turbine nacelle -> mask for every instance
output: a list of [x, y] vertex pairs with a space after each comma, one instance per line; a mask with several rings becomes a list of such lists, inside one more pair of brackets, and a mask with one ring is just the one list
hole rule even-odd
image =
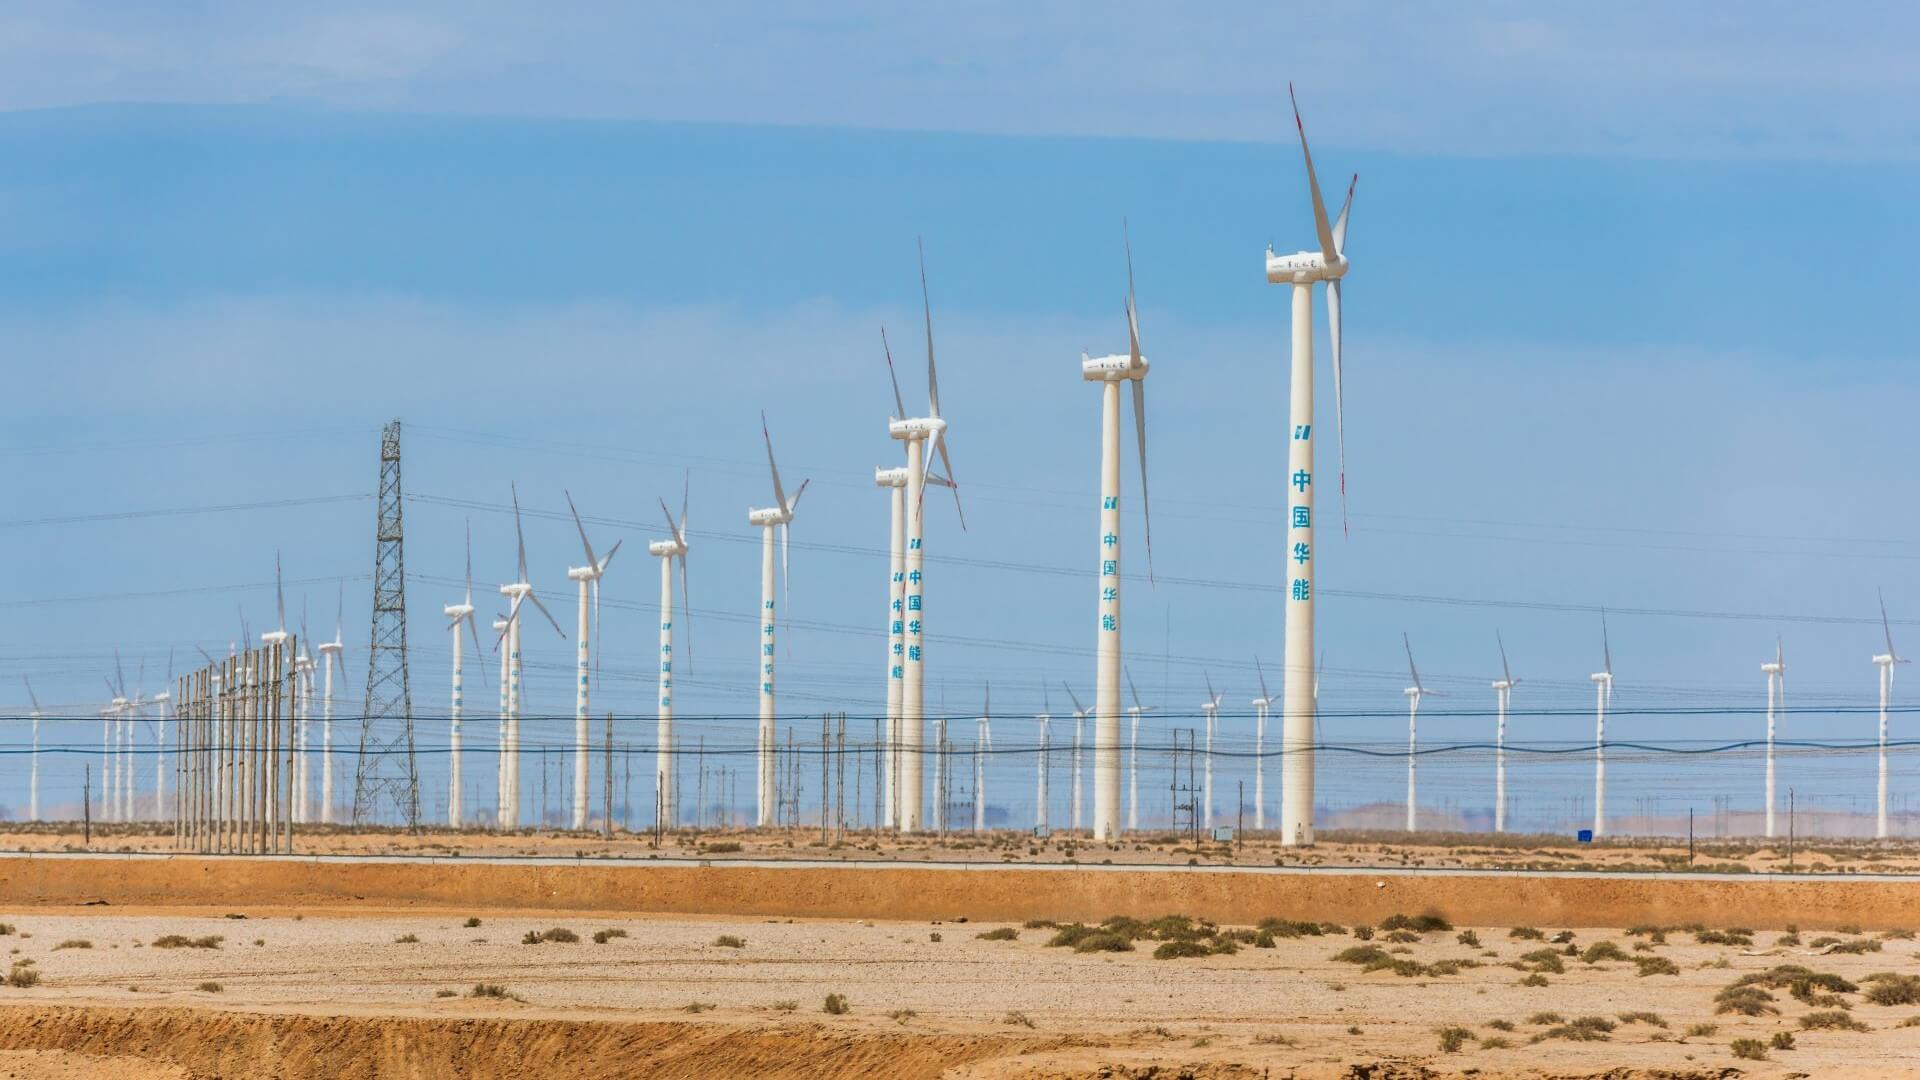
[[1599, 672], [1590, 675], [1591, 681], [1597, 684], [1610, 684], [1613, 678], [1611, 672]]
[[876, 485], [883, 488], [905, 488], [908, 478], [908, 471], [903, 465], [891, 468], [875, 467], [874, 478]]
[[[343, 652], [343, 644], [339, 641], [320, 643], [316, 648], [324, 656], [330, 654], [335, 654]], [[470, 606], [467, 606], [468, 613], [474, 609]]]
[[946, 422], [938, 417], [893, 419], [887, 424], [890, 437], [897, 440], [910, 441], [936, 438], [948, 428]]
[[593, 566], [584, 567], [568, 567], [567, 576], [569, 580], [580, 582], [590, 582], [598, 580], [603, 574], [605, 567]]
[[512, 601], [521, 601], [533, 591], [530, 584], [522, 582], [502, 585], [499, 588], [500, 594]]
[[687, 553], [687, 546], [683, 543], [670, 539], [649, 542], [648, 553], [653, 556], [660, 557], [677, 557]]
[[755, 526], [768, 527], [789, 524], [793, 518], [792, 509], [770, 508], [749, 508], [748, 519], [750, 525]]
[[266, 645], [283, 645], [290, 639], [291, 635], [282, 629], [263, 633], [260, 638]]
[[1323, 253], [1304, 251], [1279, 256], [1270, 247], [1266, 253], [1266, 269], [1268, 283], [1285, 283], [1308, 284], [1325, 281], [1336, 281], [1344, 277], [1349, 267], [1349, 261], [1342, 255], [1338, 255], [1331, 264]]
[[1099, 357], [1089, 357], [1083, 353], [1081, 364], [1083, 380], [1091, 382], [1115, 382], [1127, 379], [1143, 380], [1150, 368], [1144, 355], [1136, 362], [1129, 354], [1117, 354]]
[[1503, 679], [1494, 681], [1490, 684], [1491, 688], [1497, 691], [1505, 691], [1510, 690], [1516, 685], [1519, 680], [1511, 680]]
[[[443, 606], [443, 614], [451, 620], [457, 621], [471, 616], [476, 610], [472, 604], [468, 603]], [[331, 649], [337, 650], [339, 646], [333, 643], [324, 643], [317, 647], [324, 654]]]

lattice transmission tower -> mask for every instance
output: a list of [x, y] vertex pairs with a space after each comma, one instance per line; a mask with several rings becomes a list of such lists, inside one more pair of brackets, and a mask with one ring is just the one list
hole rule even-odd
[[379, 812], [383, 803], [391, 805], [412, 832], [419, 828], [419, 793], [412, 720], [406, 626], [403, 517], [402, 513], [400, 421], [396, 419], [384, 427], [381, 441], [375, 573], [366, 684], [352, 820], [357, 827]]

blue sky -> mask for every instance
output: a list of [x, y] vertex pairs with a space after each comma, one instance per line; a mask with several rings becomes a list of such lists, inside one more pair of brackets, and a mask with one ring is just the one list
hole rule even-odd
[[[1286, 300], [1261, 276], [1260, 249], [1307, 247], [1312, 231], [1284, 85], [1297, 83], [1325, 184], [1360, 173], [1349, 248], [1347, 384], [1353, 537], [1322, 537], [1328, 738], [1402, 740], [1400, 633], [1410, 633], [1428, 681], [1451, 690], [1421, 727], [1434, 742], [1483, 740], [1499, 629], [1527, 685], [1515, 707], [1584, 710], [1605, 604], [1621, 681], [1614, 739], [1738, 739], [1758, 733], [1759, 663], [1784, 636], [1796, 704], [1869, 705], [1877, 585], [1910, 636], [1920, 624], [1915, 511], [1899, 492], [1915, 448], [1911, 336], [1901, 315], [1914, 283], [1915, 75], [1890, 49], [1906, 9], [1840, 23], [1785, 6], [1571, 12], [1390, 6], [1316, 17], [1229, 6], [1210, 24], [1173, 22], [1154, 9], [976, 5], [947, 16], [826, 7], [786, 16], [590, 5], [537, 21], [509, 6], [317, 7], [298, 15], [212, 4], [20, 9], [0, 55], [0, 348], [10, 374], [9, 499], [0, 557], [20, 570], [0, 630], [0, 675], [31, 674], [45, 701], [90, 716], [114, 647], [151, 672], [232, 638], [243, 604], [256, 631], [269, 622], [275, 548], [320, 631], [344, 576], [351, 678], [362, 678], [371, 501], [44, 524], [53, 518], [369, 493], [380, 421], [405, 418], [416, 709], [442, 709], [446, 648], [437, 606], [455, 599], [466, 517], [485, 588], [510, 571], [509, 479], [531, 511], [563, 511], [562, 487], [628, 547], [607, 580], [605, 707], [647, 713], [656, 574], [639, 547], [687, 467], [694, 482], [694, 657], [681, 708], [734, 716], [751, 711], [755, 542], [743, 513], [768, 497], [756, 420], [767, 409], [786, 475], [815, 478], [795, 533], [792, 657], [782, 662], [783, 711], [871, 713], [881, 693], [884, 503], [869, 470], [894, 463], [878, 327], [889, 328], [909, 398], [923, 391], [914, 237], [926, 238], [946, 406], [970, 530], [934, 508], [929, 592], [932, 696], [971, 716], [985, 679], [1018, 738], [1046, 683], [1090, 691], [1092, 602], [1096, 397], [1077, 377], [1078, 352], [1124, 346], [1121, 219], [1129, 221], [1149, 356], [1157, 586], [1129, 591], [1128, 650], [1143, 694], [1191, 715], [1207, 670], [1233, 700], [1252, 697], [1251, 652], [1278, 666], [1273, 419], [1285, 409]], [[1758, 799], [1746, 764], [1617, 766], [1615, 803], [1676, 790]], [[536, 516], [528, 540], [550, 604], [570, 626], [571, 526]], [[1322, 790], [1343, 804], [1396, 795], [1398, 762], [1326, 767]], [[1806, 793], [1844, 807], [1868, 773], [1834, 758], [1796, 763]], [[569, 713], [568, 647], [554, 640], [532, 678], [533, 709]], [[1485, 801], [1478, 759], [1428, 768], [1434, 800]], [[1866, 738], [1871, 717], [1830, 712], [1791, 717], [1790, 737]], [[1550, 714], [1516, 721], [1516, 739], [1586, 739], [1590, 720]], [[1726, 711], [1703, 717], [1634, 714], [1680, 704]]]

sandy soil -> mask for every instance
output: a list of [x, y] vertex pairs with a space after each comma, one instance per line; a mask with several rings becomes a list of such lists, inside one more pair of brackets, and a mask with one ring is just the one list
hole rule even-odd
[[[980, 940], [979, 933], [1011, 924], [662, 918], [587, 919], [474, 911], [475, 927], [459, 912], [363, 913], [355, 919], [239, 911], [247, 918], [91, 909], [17, 914], [0, 946], [43, 974], [37, 987], [0, 989], [0, 1075], [177, 1077], [240, 1076], [961, 1076], [979, 1079], [1116, 1076], [1414, 1076], [1447, 1075], [1665, 1076], [1908, 1075], [1920, 1068], [1920, 1027], [1899, 1027], [1920, 1005], [1875, 1006], [1857, 991], [1839, 995], [1869, 1031], [1803, 1030], [1798, 1019], [1816, 1008], [1773, 990], [1778, 1016], [1715, 1015], [1714, 994], [1742, 975], [1793, 962], [1861, 984], [1870, 972], [1916, 972], [1916, 942], [1895, 938], [1862, 955], [1818, 955], [1762, 931], [1752, 947], [1701, 944], [1680, 930], [1645, 951], [1619, 929], [1574, 928], [1576, 949], [1611, 940], [1629, 955], [1671, 959], [1680, 974], [1640, 977], [1632, 963], [1569, 958], [1545, 986], [1525, 986], [1509, 962], [1544, 945], [1476, 927], [1482, 946], [1459, 943], [1453, 931], [1424, 933], [1391, 956], [1407, 960], [1474, 959], [1485, 965], [1442, 976], [1369, 972], [1331, 957], [1357, 942], [1346, 936], [1288, 938], [1228, 955], [1156, 961], [1146, 940], [1134, 952], [1082, 954], [1044, 945], [1052, 929], [1020, 929], [1017, 941]], [[1528, 1021], [1540, 1011], [1614, 1019], [1605, 1041], [1530, 1040], [1552, 1026]], [[1734, 1059], [1731, 1040], [1770, 1037], [1790, 1031], [1796, 1046], [1761, 1062]], [[561, 925], [578, 933], [579, 943], [522, 944], [523, 935]], [[217, 948], [155, 948], [166, 934], [222, 938]], [[1459, 1053], [1442, 1053], [1437, 1030], [1455, 1024], [1472, 1032]], [[523, 1001], [467, 997], [477, 983], [496, 984]], [[828, 1016], [821, 1005], [829, 993], [845, 994], [852, 1011]], [[1659, 1022], [1620, 1023], [1621, 1012], [1655, 1012]], [[1684, 1034], [1696, 1024], [1718, 1025], [1711, 1034]], [[596, 945], [593, 931], [627, 932]], [[745, 941], [738, 949], [716, 943], [725, 934]]]
[[[1699, 841], [1690, 855], [1687, 843], [1666, 838], [1618, 837], [1587, 846], [1559, 836], [1331, 831], [1310, 849], [1285, 848], [1270, 834], [1251, 834], [1238, 844], [1214, 844], [1168, 833], [1144, 833], [1115, 844], [1097, 844], [1062, 831], [1043, 841], [1014, 831], [904, 838], [890, 833], [850, 832], [824, 843], [820, 829], [683, 831], [662, 835], [620, 833], [610, 841], [597, 834], [550, 830], [496, 831], [429, 829], [416, 836], [393, 830], [352, 832], [340, 827], [303, 826], [295, 840], [298, 854], [515, 856], [579, 856], [591, 858], [812, 859], [1019, 863], [1070, 862], [1157, 866], [1226, 865], [1713, 872], [1732, 875], [1786, 871], [1841, 874], [1920, 873], [1920, 842], [1829, 840], [1788, 845], [1757, 840]], [[144, 825], [94, 827], [90, 844], [72, 823], [53, 823], [30, 830], [0, 831], [0, 851], [172, 851], [173, 830]]]

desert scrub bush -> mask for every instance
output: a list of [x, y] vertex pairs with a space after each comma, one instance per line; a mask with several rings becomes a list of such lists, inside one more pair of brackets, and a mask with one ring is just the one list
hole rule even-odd
[[1522, 970], [1528, 970], [1538, 973], [1563, 974], [1565, 969], [1561, 954], [1551, 949], [1540, 949], [1521, 955], [1515, 963]]
[[1495, 1036], [1479, 1039], [1479, 1047], [1484, 1050], [1507, 1049], [1513, 1045], [1510, 1040], [1503, 1037]]
[[1564, 945], [1572, 942], [1576, 935], [1572, 930], [1562, 930], [1555, 933], [1549, 940], [1551, 944], [1560, 944]]
[[713, 946], [722, 948], [741, 949], [745, 948], [747, 944], [744, 938], [734, 935], [720, 935], [712, 942]]
[[1055, 934], [1045, 943], [1050, 947], [1073, 947], [1086, 937], [1098, 932], [1095, 928], [1076, 922], [1057, 927]]
[[1457, 1026], [1448, 1026], [1437, 1029], [1439, 1048], [1444, 1053], [1458, 1053], [1473, 1035], [1471, 1031], [1463, 1027]]
[[605, 944], [613, 940], [630, 937], [628, 931], [618, 928], [608, 928], [595, 932], [592, 936], [593, 942], [597, 944]]
[[1208, 956], [1213, 951], [1207, 946], [1198, 942], [1182, 940], [1164, 941], [1156, 947], [1152, 955], [1154, 959], [1161, 960]]
[[1683, 1037], [1710, 1037], [1718, 1033], [1718, 1025], [1713, 1023], [1695, 1023], [1687, 1027], [1683, 1033]]
[[1730, 1051], [1733, 1056], [1740, 1059], [1762, 1061], [1767, 1060], [1767, 1046], [1759, 1040], [1752, 1038], [1740, 1038], [1732, 1041]]
[[1425, 914], [1412, 917], [1397, 913], [1378, 923], [1378, 928], [1383, 931], [1406, 930], [1422, 933], [1453, 930], [1452, 925], [1444, 918], [1436, 914]]
[[34, 967], [26, 963], [16, 962], [8, 974], [5, 981], [10, 986], [20, 988], [28, 988], [37, 985], [41, 979], [41, 973]]
[[1352, 931], [1352, 935], [1355, 939], [1363, 941], [1368, 941], [1372, 939], [1374, 935], [1374, 931], [1371, 927], [1363, 926], [1355, 926]]
[[1040, 929], [1050, 929], [1057, 928], [1059, 924], [1052, 920], [1042, 919], [1031, 919], [1023, 922], [1023, 928], [1031, 930]]
[[442, 988], [435, 991], [435, 998], [452, 998], [458, 996], [458, 991], [451, 989]]
[[1857, 955], [1873, 952], [1879, 952], [1883, 950], [1882, 940], [1870, 938], [1855, 938], [1836, 943], [1827, 948], [1828, 954], [1840, 954]]
[[0, 922], [0, 936], [12, 936], [18, 931], [14, 924]]
[[1902, 928], [1883, 931], [1880, 936], [1884, 940], [1915, 940], [1916, 934], [1915, 930]]
[[468, 917], [462, 925], [466, 928], [476, 928], [482, 925], [481, 920], [477, 917]]
[[1586, 948], [1580, 957], [1586, 964], [1593, 964], [1603, 961], [1626, 961], [1630, 956], [1611, 940], [1603, 940], [1594, 943]]
[[407, 933], [400, 936], [395, 939], [395, 944], [415, 943], [419, 943], [420, 940], [416, 933]]
[[1511, 1032], [1515, 1030], [1515, 1025], [1510, 1021], [1503, 1019], [1497, 1019], [1486, 1022], [1485, 1026], [1494, 1030], [1505, 1032]]
[[939, 943], [943, 941], [943, 936], [939, 931], [934, 931], [929, 933], [929, 941], [932, 943]]
[[209, 935], [196, 938], [190, 938], [184, 935], [170, 934], [161, 937], [152, 942], [152, 946], [163, 949], [186, 948], [217, 949], [225, 939], [221, 935]]
[[1735, 928], [1724, 930], [1706, 930], [1696, 931], [1694, 935], [1696, 943], [1726, 946], [1752, 946], [1752, 931]]
[[542, 931], [529, 931], [522, 937], [522, 943], [531, 945], [545, 942], [562, 943], [576, 943], [580, 940], [578, 935], [569, 929], [557, 927]]
[[740, 843], [729, 841], [719, 842], [701, 845], [699, 851], [703, 854], [728, 854], [741, 852], [743, 848]]
[[909, 1021], [917, 1017], [917, 1011], [910, 1008], [903, 1008], [888, 1012], [886, 1016], [899, 1024], [904, 1025]]
[[1860, 1032], [1871, 1030], [1868, 1025], [1855, 1019], [1846, 1011], [1836, 1009], [1808, 1013], [1799, 1017], [1799, 1023], [1802, 1029], [1811, 1030], [1842, 1030]]
[[1920, 1027], [1920, 1016], [1909, 1016], [1895, 1026], [1901, 1028], [1916, 1027]]
[[1384, 939], [1390, 943], [1399, 944], [1413, 944], [1421, 941], [1422, 937], [1419, 933], [1405, 929], [1395, 929], [1386, 933]]
[[1259, 921], [1255, 926], [1256, 930], [1272, 934], [1275, 938], [1296, 938], [1306, 936], [1318, 936], [1339, 931], [1333, 925], [1268, 917]]
[[[773, 1003], [771, 1008], [776, 1011], [789, 1012], [797, 1011], [799, 1004], [796, 1000], [781, 1000]], [[910, 1013], [913, 1010], [901, 1010]]]
[[54, 946], [54, 951], [70, 949], [90, 949], [94, 946], [91, 941], [86, 939], [68, 939]]
[[697, 1001], [693, 1001], [682, 1007], [682, 1010], [693, 1014], [697, 1014], [717, 1008], [716, 1004]]
[[212, 981], [207, 981], [197, 984], [195, 989], [202, 992], [213, 993], [223, 992], [223, 987], [220, 983]]
[[1479, 937], [1471, 928], [1459, 932], [1456, 936], [1456, 942], [1461, 945], [1478, 949], [1481, 945]]
[[1868, 984], [1864, 996], [1867, 1001], [1876, 1005], [1889, 1006], [1908, 1005], [1920, 1003], [1920, 977], [1885, 972], [1869, 975], [1866, 980]]
[[1773, 1033], [1769, 1041], [1769, 1048], [1777, 1050], [1790, 1050], [1795, 1049], [1795, 1040], [1793, 1034], [1788, 1031], [1778, 1031]]
[[1672, 961], [1662, 956], [1637, 956], [1632, 958], [1637, 970], [1637, 977], [1646, 977], [1656, 975], [1680, 975], [1680, 968]]
[[1134, 951], [1134, 946], [1131, 940], [1116, 933], [1097, 931], [1082, 937], [1073, 944], [1074, 953], [1117, 952]]
[[1623, 1024], [1645, 1023], [1651, 1026], [1664, 1029], [1669, 1026], [1665, 1020], [1656, 1013], [1648, 1011], [1633, 1011], [1616, 1014], [1618, 1021]]
[[1544, 932], [1532, 927], [1515, 927], [1508, 930], [1508, 938], [1516, 940], [1544, 940]]
[[1597, 1016], [1583, 1016], [1552, 1027], [1531, 1037], [1530, 1041], [1534, 1043], [1555, 1039], [1574, 1041], [1607, 1041], [1616, 1025], [1613, 1021]]
[[844, 1015], [850, 1011], [850, 1004], [844, 995], [837, 993], [829, 993], [824, 997], [823, 1012], [832, 1015]]
[[1391, 958], [1379, 945], [1365, 945], [1348, 947], [1335, 954], [1331, 959], [1338, 962], [1366, 965], [1378, 963], [1391, 963]]
[[1284, 1034], [1275, 1034], [1263, 1033], [1254, 1035], [1251, 1039], [1251, 1043], [1255, 1045], [1267, 1045], [1294, 1048], [1299, 1045], [1297, 1040]]
[[525, 999], [498, 984], [476, 983], [466, 996], [470, 998], [504, 1000], [524, 1001]]
[[1779, 1011], [1773, 1004], [1774, 996], [1756, 985], [1736, 985], [1724, 989], [1715, 995], [1716, 1014], [1734, 1013], [1748, 1016], [1777, 1015]]
[[1035, 1027], [1034, 1021], [1023, 1012], [1016, 1010], [1011, 1010], [1004, 1016], [1002, 1022], [1008, 1025], [1023, 1026], [1031, 1029]]
[[1550, 985], [1550, 980], [1543, 974], [1536, 972], [1529, 974], [1518, 980], [1518, 985], [1529, 987], [1545, 987]]
[[976, 934], [976, 939], [991, 941], [1008, 941], [1017, 940], [1020, 931], [1012, 927], [1001, 927]]
[[1775, 947], [1800, 947], [1802, 944], [1801, 936], [1797, 933], [1789, 932], [1782, 935], [1775, 940]]

